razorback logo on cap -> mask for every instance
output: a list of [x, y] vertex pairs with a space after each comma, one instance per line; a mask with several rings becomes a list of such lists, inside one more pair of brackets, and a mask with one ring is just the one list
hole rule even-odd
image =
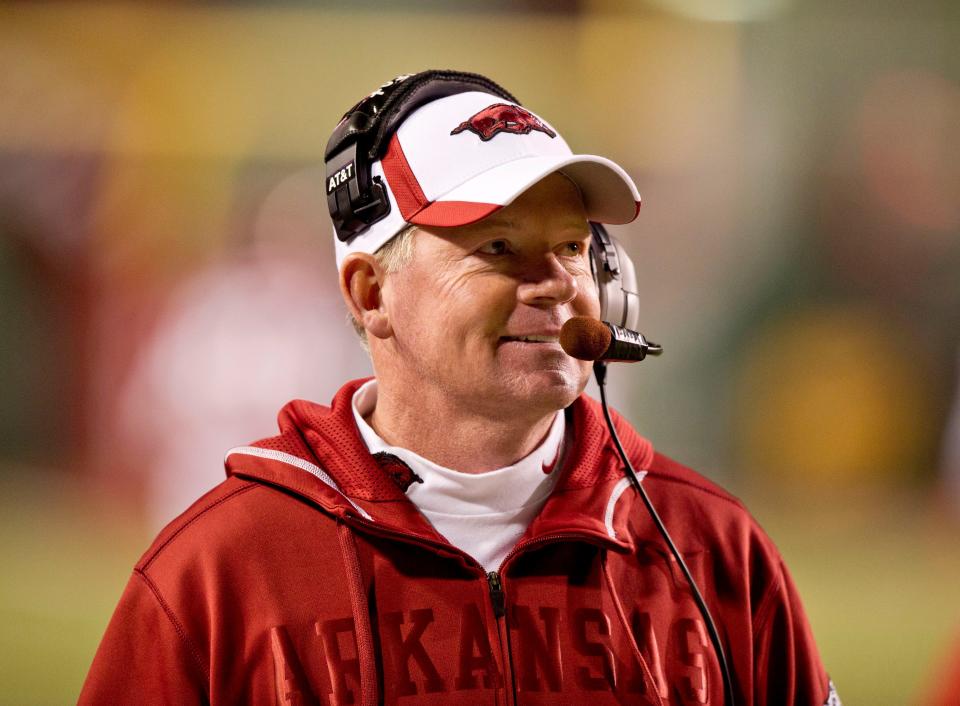
[[476, 113], [451, 131], [451, 135], [458, 134], [467, 130], [471, 131], [480, 137], [482, 141], [488, 141], [501, 132], [517, 134], [528, 134], [534, 130], [545, 133], [551, 138], [556, 137], [556, 133], [532, 113], [516, 105], [504, 103], [498, 103], [489, 106]]

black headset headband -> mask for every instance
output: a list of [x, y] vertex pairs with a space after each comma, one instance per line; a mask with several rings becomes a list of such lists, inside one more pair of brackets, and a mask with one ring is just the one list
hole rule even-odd
[[328, 206], [338, 238], [345, 243], [388, 215], [390, 206], [386, 191], [379, 177], [372, 177], [372, 164], [382, 157], [391, 136], [414, 110], [434, 100], [469, 91], [485, 92], [519, 104], [515, 97], [490, 79], [478, 74], [452, 71], [432, 70], [395, 78], [353, 106], [338, 123], [327, 143], [325, 152]]

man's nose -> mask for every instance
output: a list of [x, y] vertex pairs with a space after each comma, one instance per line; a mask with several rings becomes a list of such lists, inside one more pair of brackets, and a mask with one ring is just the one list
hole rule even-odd
[[536, 263], [531, 263], [526, 273], [524, 280], [518, 288], [518, 297], [521, 302], [533, 306], [551, 306], [570, 301], [578, 295], [578, 287], [576, 278], [564, 267], [555, 254], [551, 253]]

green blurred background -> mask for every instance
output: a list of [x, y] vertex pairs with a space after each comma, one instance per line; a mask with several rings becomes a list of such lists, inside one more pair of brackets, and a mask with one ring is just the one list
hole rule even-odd
[[290, 397], [328, 400], [343, 380], [369, 373], [369, 364], [344, 320], [321, 181], [325, 139], [346, 108], [391, 77], [432, 67], [487, 73], [556, 126], [575, 150], [613, 157], [635, 177], [645, 201], [639, 220], [615, 231], [633, 254], [642, 283], [644, 332], [667, 349], [660, 359], [610, 372], [613, 401], [655, 445], [740, 494], [778, 543], [797, 581], [827, 666], [846, 705], [928, 703], [960, 633], [960, 417], [960, 6], [946, 1], [711, 0], [364, 2], [177, 3], [5, 2], [0, 7], [0, 457], [0, 703], [72, 703], [130, 569], [157, 529], [220, 479], [225, 449], [273, 433], [275, 410]]

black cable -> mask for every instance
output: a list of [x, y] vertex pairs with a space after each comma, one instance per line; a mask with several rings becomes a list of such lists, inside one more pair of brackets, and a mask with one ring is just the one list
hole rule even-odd
[[728, 706], [735, 706], [732, 682], [726, 658], [715, 623], [696, 583], [644, 488], [623, 448], [609, 412], [605, 391], [606, 375], [606, 363], [598, 360], [593, 366], [599, 389], [603, 413], [615, 445], [628, 473], [628, 477], [639, 494], [656, 526], [684, 574], [701, 614], [705, 621], [709, 636], [719, 661], [724, 688], [724, 703]]

